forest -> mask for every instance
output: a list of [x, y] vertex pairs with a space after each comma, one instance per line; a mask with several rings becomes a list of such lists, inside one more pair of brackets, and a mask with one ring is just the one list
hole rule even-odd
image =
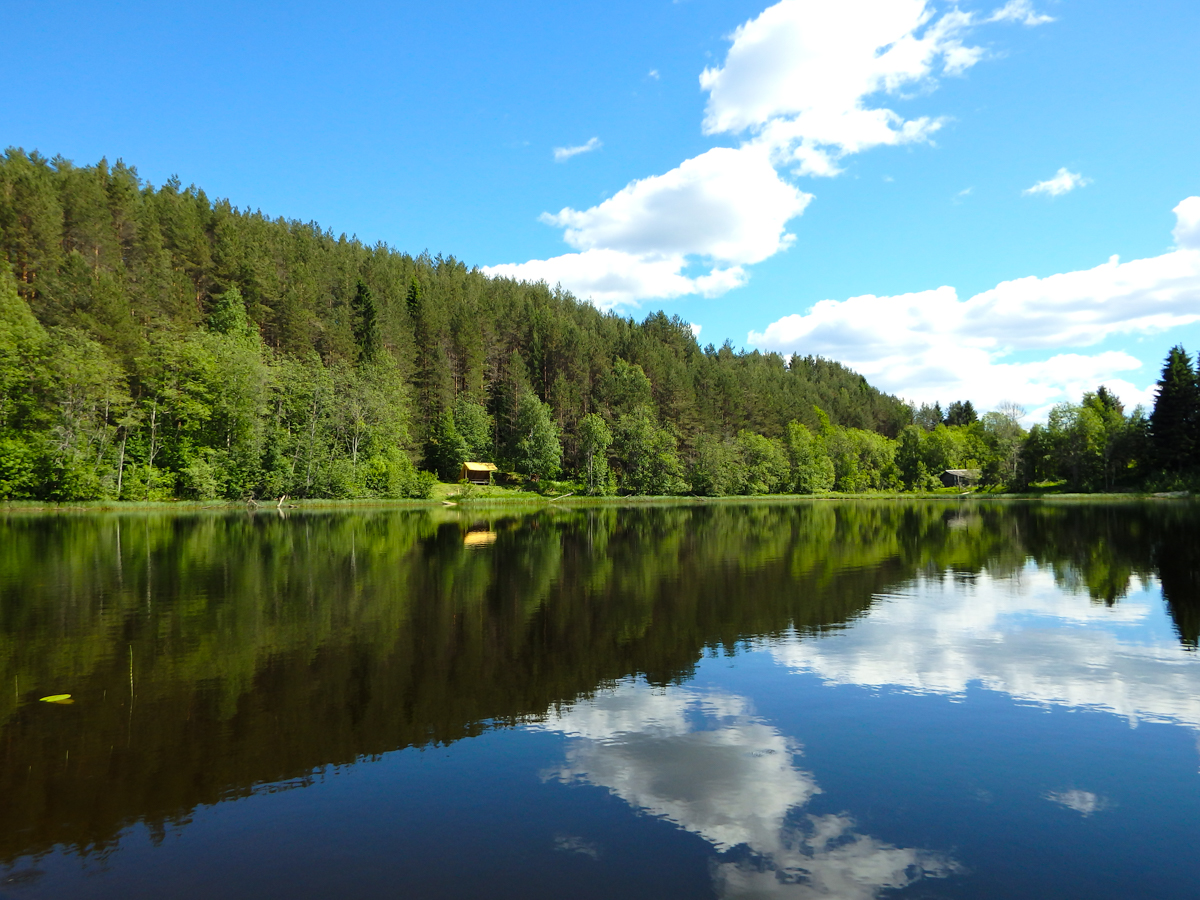
[[1200, 408], [1196, 369], [1181, 346], [1167, 359], [1156, 409], [1127, 411], [1104, 387], [1054, 409], [1046, 424], [1023, 428], [1024, 411], [1011, 404], [979, 416], [969, 401], [918, 408], [879, 390], [835, 360], [700, 345], [687, 322], [655, 311], [641, 320], [601, 311], [558, 287], [488, 277], [453, 257], [412, 255], [321, 229], [317, 223], [268, 218], [172, 180], [156, 188], [122, 162], [83, 166], [11, 148], [0, 159], [0, 499], [117, 500], [429, 497], [437, 480], [455, 482], [464, 460], [494, 461], [505, 483], [591, 494], [708, 495], [929, 490], [945, 469], [967, 469], [985, 485], [1012, 490], [1051, 484], [1082, 491], [1189, 485], [1195, 474]]

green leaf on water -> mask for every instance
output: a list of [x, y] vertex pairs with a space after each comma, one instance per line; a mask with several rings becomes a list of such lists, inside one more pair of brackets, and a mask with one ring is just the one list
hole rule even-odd
[[56, 694], [40, 698], [40, 702], [61, 703], [73, 702], [71, 694]]

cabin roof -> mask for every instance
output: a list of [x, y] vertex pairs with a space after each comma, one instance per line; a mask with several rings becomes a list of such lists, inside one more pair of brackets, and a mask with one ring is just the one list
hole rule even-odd
[[497, 467], [494, 463], [486, 462], [465, 462], [463, 466], [465, 470], [476, 472], [488, 472], [497, 471]]
[[965, 477], [972, 476], [977, 476], [980, 474], [980, 470], [976, 469], [947, 469], [943, 474], [948, 474]]

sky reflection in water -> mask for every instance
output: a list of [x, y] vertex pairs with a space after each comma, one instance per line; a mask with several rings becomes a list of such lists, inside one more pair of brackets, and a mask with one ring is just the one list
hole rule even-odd
[[[10, 518], [0, 522], [0, 661], [14, 693], [0, 703], [0, 897], [206, 896], [833, 897], [1189, 896], [1200, 829], [1200, 677], [1195, 509], [1184, 505], [1050, 506], [833, 503], [561, 512], [537, 515], [376, 514], [267, 518]], [[72, 687], [76, 705], [48, 710], [37, 694]]]

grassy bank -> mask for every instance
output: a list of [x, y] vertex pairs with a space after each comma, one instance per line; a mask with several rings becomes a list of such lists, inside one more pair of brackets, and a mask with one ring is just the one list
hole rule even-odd
[[604, 507], [655, 504], [719, 504], [806, 503], [828, 501], [951, 500], [1026, 501], [1031, 500], [1105, 502], [1156, 499], [1192, 499], [1195, 495], [1183, 491], [1168, 492], [1073, 493], [1051, 487], [1019, 493], [948, 489], [928, 492], [889, 492], [745, 495], [711, 497], [680, 495], [655, 496], [639, 495], [594, 497], [575, 493], [567, 489], [544, 492], [499, 486], [472, 486], [439, 483], [435, 485], [432, 498], [424, 500], [315, 500], [271, 499], [260, 501], [99, 501], [79, 502], [11, 501], [0, 503], [0, 515], [52, 513], [141, 512], [163, 512], [240, 511], [265, 513], [326, 510], [425, 509], [465, 506], [534, 508], [551, 507]]

